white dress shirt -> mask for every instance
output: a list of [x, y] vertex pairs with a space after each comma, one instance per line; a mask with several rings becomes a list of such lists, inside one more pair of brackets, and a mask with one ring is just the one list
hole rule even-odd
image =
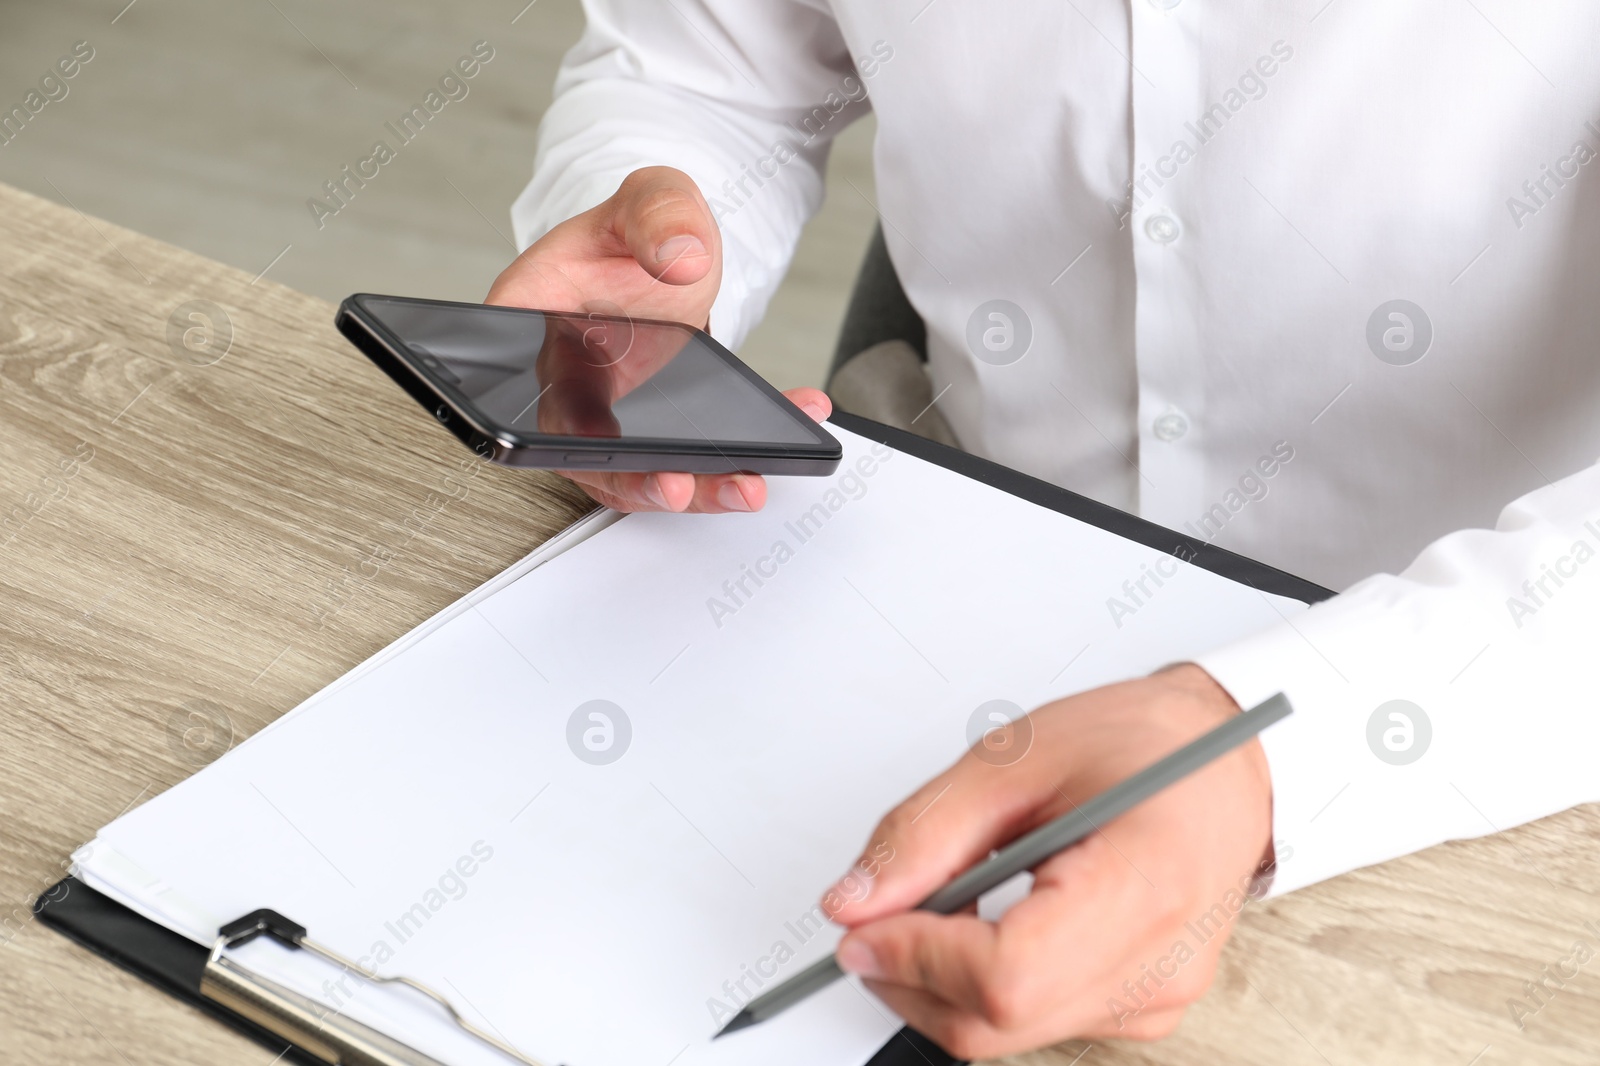
[[1600, 258], [1600, 8], [1580, 0], [1394, 3], [1390, 0], [1272, 0], [1244, 6], [1205, 0], [875, 0], [586, 0], [590, 27], [567, 58], [542, 128], [533, 180], [512, 211], [520, 245], [610, 195], [631, 169], [659, 163], [686, 170], [711, 200], [725, 239], [725, 267], [712, 332], [736, 347], [762, 313], [820, 196], [829, 139], [868, 105], [877, 114], [876, 199], [892, 260], [928, 328], [929, 370], [940, 408], [969, 450], [1346, 592], [1279, 627], [1199, 660], [1246, 706], [1281, 688], [1298, 712], [1264, 737], [1273, 775], [1279, 892], [1445, 840], [1502, 829], [1600, 796], [1600, 724], [1593, 654], [1600, 632]]

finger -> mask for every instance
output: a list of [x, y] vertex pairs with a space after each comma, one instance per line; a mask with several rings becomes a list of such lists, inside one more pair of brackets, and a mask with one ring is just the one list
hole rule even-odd
[[1013, 1028], [998, 1027], [974, 1013], [955, 1006], [925, 992], [867, 980], [866, 987], [914, 1029], [930, 1038], [953, 1056], [962, 1060], [992, 1059], [1066, 1041], [1121, 1039], [1145, 1041], [1163, 1039], [1177, 1029], [1186, 1009], [1182, 1006], [1121, 1013], [1121, 1028], [1111, 1014], [1103, 1010], [1100, 1020], [1085, 1022], [1077, 1011], [1047, 1016]]
[[[994, 1058], [1014, 1051], [1033, 1050], [1037, 1045], [1018, 1043], [1016, 1035], [1002, 1032], [972, 1012], [952, 1005], [920, 989], [910, 989], [879, 981], [867, 980], [863, 984], [911, 1028], [931, 1039], [954, 1058], [964, 1061]], [[1047, 1034], [1042, 1042], [1053, 1042]]]
[[561, 473], [578, 484], [602, 505], [626, 512], [724, 513], [758, 511], [766, 502], [765, 480], [758, 475], [743, 473], [729, 475], [693, 475], [681, 472], [634, 473], [612, 472], [566, 471]]
[[1094, 838], [1041, 866], [1030, 894], [993, 923], [963, 915], [942, 916], [918, 911], [894, 915], [854, 927], [839, 944], [838, 959], [845, 971], [926, 992], [1004, 1028], [1052, 1011], [1112, 973], [1131, 950], [1144, 951], [1152, 893], [1108, 843]]
[[824, 421], [832, 414], [832, 403], [827, 394], [818, 389], [807, 387], [785, 390], [783, 395], [818, 423]]
[[558, 471], [581, 487], [602, 505], [624, 512], [664, 511], [681, 512], [688, 509], [695, 493], [696, 483], [693, 475], [680, 472], [629, 473], [622, 472]]
[[[1054, 781], [1072, 772], [1071, 754], [1029, 759], [1025, 756], [999, 765], [969, 752], [943, 773], [934, 778], [885, 816], [872, 833], [862, 857], [823, 898], [833, 897], [835, 921], [851, 926], [912, 907], [954, 876], [1065, 803]], [[872, 873], [871, 889], [863, 893], [857, 886], [862, 871]]]
[[969, 915], [940, 916], [925, 912], [911, 912], [865, 925], [847, 934], [835, 951], [841, 970], [884, 985], [887, 990], [920, 993], [943, 1005], [977, 1015], [985, 1015], [984, 996], [980, 975], [992, 972], [997, 952], [997, 927], [993, 924]]
[[690, 513], [710, 513], [751, 512], [760, 510], [766, 500], [766, 484], [761, 475], [738, 473], [731, 475], [701, 475], [696, 477], [694, 495], [687, 509]]
[[1165, 1039], [1177, 1029], [1187, 1009], [1186, 1003], [1173, 1006], [1128, 1006], [1113, 993], [1011, 1026], [1000, 1026], [977, 1013], [952, 1004], [922, 990], [909, 988], [869, 979], [863, 984], [911, 1027], [929, 1037], [960, 1060], [992, 1059], [1070, 1040], [1100, 1041], [1114, 1039], [1149, 1041]]
[[673, 285], [686, 285], [702, 280], [712, 268], [714, 252], [719, 248], [719, 236], [709, 208], [695, 183], [683, 172], [667, 167], [648, 167], [631, 173], [611, 201], [616, 207], [608, 223], [615, 236], [624, 242], [640, 266], [659, 280]]

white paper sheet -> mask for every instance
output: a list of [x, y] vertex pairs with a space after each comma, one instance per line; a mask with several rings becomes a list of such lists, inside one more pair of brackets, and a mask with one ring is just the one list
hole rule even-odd
[[[772, 1022], [710, 1044], [727, 1011], [765, 987], [832, 949], [838, 931], [812, 927], [818, 895], [853, 861], [880, 814], [963, 752], [974, 709], [999, 698], [1029, 709], [1047, 699], [1147, 671], [1264, 627], [1302, 607], [1183, 564], [1119, 620], [1106, 601], [1168, 556], [839, 430], [846, 464], [830, 479], [772, 479], [767, 509], [753, 516], [630, 516], [574, 545], [337, 684], [206, 769], [107, 826], [77, 858], [89, 883], [197, 941], [210, 942], [218, 923], [267, 905], [306, 925], [317, 940], [439, 988], [469, 1015], [537, 1058], [570, 1066], [864, 1064], [900, 1023], [855, 983], [842, 983]], [[240, 950], [241, 961], [457, 1066], [498, 1066], [508, 1060], [472, 1041], [412, 993], [360, 985], [315, 959], [260, 940]], [[593, 699], [622, 708], [632, 728], [625, 754], [604, 766], [583, 761], [568, 744], [569, 717]]]

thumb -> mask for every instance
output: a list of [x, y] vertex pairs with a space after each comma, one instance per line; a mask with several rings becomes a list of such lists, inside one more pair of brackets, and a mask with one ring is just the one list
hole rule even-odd
[[613, 234], [624, 243], [639, 265], [658, 280], [675, 285], [689, 285], [704, 279], [720, 260], [720, 235], [707, 203], [690, 176], [672, 168], [659, 166], [639, 169], [628, 175], [611, 201], [615, 208], [608, 223]]

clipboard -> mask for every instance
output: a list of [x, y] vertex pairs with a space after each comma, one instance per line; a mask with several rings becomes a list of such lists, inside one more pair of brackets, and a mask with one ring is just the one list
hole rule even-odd
[[[214, 964], [219, 953], [165, 928], [70, 876], [43, 892], [33, 905], [34, 914], [45, 925], [260, 1043], [284, 1062], [315, 1066], [331, 1062], [358, 1064], [408, 1060], [331, 1056], [328, 1045], [319, 1047], [314, 1030], [293, 1041], [283, 1037], [284, 1025], [269, 1026], [218, 996], [213, 979], [208, 982], [208, 959]], [[1335, 593], [1316, 584], [995, 463], [876, 422], [839, 412], [830, 420], [842, 428], [1036, 504], [1183, 560], [1258, 591], [1313, 603], [1332, 597]], [[902, 1027], [866, 1066], [957, 1066], [959, 1061], [913, 1030]]]

